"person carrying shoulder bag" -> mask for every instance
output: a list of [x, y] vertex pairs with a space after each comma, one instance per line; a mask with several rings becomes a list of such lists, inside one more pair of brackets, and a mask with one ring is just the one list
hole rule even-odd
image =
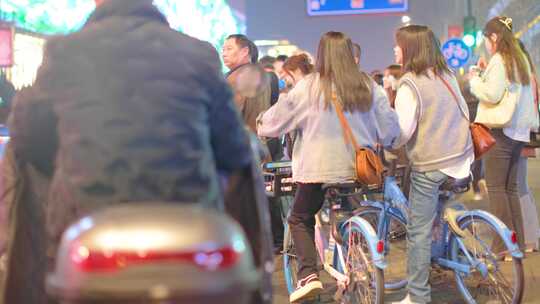
[[399, 304], [424, 304], [431, 302], [431, 290], [429, 282], [431, 255], [432, 229], [439, 205], [439, 188], [449, 178], [466, 178], [469, 174], [471, 165], [474, 159], [474, 149], [471, 134], [469, 130], [468, 109], [465, 101], [460, 92], [457, 80], [448, 67], [440, 49], [440, 44], [432, 30], [425, 26], [411, 25], [400, 28], [396, 33], [396, 46], [394, 50], [397, 63], [402, 64], [404, 72], [399, 84], [395, 103], [401, 131], [401, 138], [394, 148], [405, 145], [411, 166], [409, 199], [410, 205], [409, 220], [407, 224], [407, 260], [408, 294]]
[[282, 94], [276, 104], [258, 118], [258, 136], [277, 137], [293, 131], [298, 134], [293, 148], [292, 167], [292, 179], [298, 186], [288, 222], [294, 242], [299, 263], [297, 288], [290, 296], [290, 302], [297, 303], [314, 297], [322, 291], [322, 284], [318, 277], [317, 254], [314, 241], [315, 214], [322, 208], [325, 194], [322, 185], [326, 183], [337, 183], [355, 180], [357, 176], [355, 165], [356, 150], [343, 139], [343, 130], [337, 112], [341, 109], [344, 117], [348, 122], [351, 135], [357, 140], [360, 147], [374, 149], [379, 144], [386, 148], [390, 148], [399, 135], [399, 127], [396, 114], [390, 107], [388, 100], [382, 88], [373, 84], [373, 80], [365, 73], [358, 70], [354, 62], [352, 41], [342, 32], [328, 32], [322, 36], [318, 50], [316, 72], [305, 77], [287, 94]]
[[[511, 229], [517, 232], [519, 247], [524, 248], [524, 237], [523, 216], [521, 211], [519, 195], [520, 183], [524, 178], [525, 171], [518, 166], [520, 156], [524, 146], [529, 142], [531, 130], [538, 127], [538, 121], [533, 102], [533, 91], [531, 85], [531, 72], [525, 56], [512, 32], [512, 18], [498, 16], [491, 19], [486, 25], [483, 32], [487, 50], [492, 56], [482, 75], [472, 72], [470, 79], [471, 92], [480, 100], [476, 121], [486, 124], [492, 128], [492, 133], [496, 140], [496, 145], [485, 156], [485, 176], [490, 199], [490, 211], [507, 225]], [[498, 253], [502, 259], [507, 253], [503, 252], [503, 245], [500, 240], [493, 243], [493, 252]], [[480, 60], [480, 67], [485, 64]]]

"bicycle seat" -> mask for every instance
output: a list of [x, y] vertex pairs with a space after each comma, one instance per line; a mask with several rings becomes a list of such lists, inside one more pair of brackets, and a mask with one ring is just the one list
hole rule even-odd
[[462, 193], [467, 192], [470, 188], [470, 184], [472, 180], [471, 176], [468, 176], [468, 177], [460, 179], [449, 177], [447, 181], [442, 184], [440, 188], [443, 191], [450, 191], [456, 193]]

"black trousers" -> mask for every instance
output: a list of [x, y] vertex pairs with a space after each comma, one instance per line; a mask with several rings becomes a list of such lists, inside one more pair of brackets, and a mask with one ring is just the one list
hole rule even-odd
[[[523, 219], [520, 202], [520, 190], [524, 186], [519, 184], [525, 180], [522, 175], [526, 174], [526, 170], [520, 169], [519, 162], [520, 156], [525, 143], [511, 139], [505, 135], [501, 129], [492, 129], [492, 133], [496, 140], [496, 145], [485, 155], [485, 176], [489, 195], [490, 207], [490, 211], [507, 225], [509, 229], [514, 230], [518, 237], [518, 241], [520, 248], [524, 248], [524, 234]], [[497, 239], [493, 246], [493, 252], [498, 253], [504, 250], [503, 242]]]
[[282, 248], [283, 246], [284, 228], [283, 224], [282, 209], [281, 198], [269, 197], [268, 196], [271, 225], [273, 237], [273, 242], [274, 248]]
[[320, 183], [310, 184], [303, 184], [299, 183], [297, 189], [296, 194], [291, 213], [288, 219], [289, 226], [295, 246], [296, 252], [298, 258], [299, 264], [298, 278], [300, 279], [314, 273], [318, 273], [317, 262], [318, 257], [315, 245], [314, 238], [315, 215], [322, 207], [324, 200], [324, 192]]

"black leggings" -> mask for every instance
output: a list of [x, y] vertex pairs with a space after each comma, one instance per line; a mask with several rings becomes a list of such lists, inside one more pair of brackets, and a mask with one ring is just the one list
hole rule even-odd
[[[493, 129], [492, 133], [496, 140], [496, 145], [485, 155], [485, 176], [488, 190], [491, 212], [508, 226], [508, 228], [515, 231], [518, 237], [518, 241], [520, 248], [524, 248], [524, 236], [523, 219], [520, 202], [520, 190], [524, 186], [519, 184], [525, 180], [522, 175], [527, 173], [518, 166], [521, 153], [525, 143], [511, 139], [505, 135], [501, 129]], [[504, 247], [502, 242], [496, 242], [493, 246], [493, 250], [497, 253], [502, 251]]]
[[317, 255], [314, 238], [315, 215], [322, 207], [324, 200], [324, 192], [320, 183], [310, 184], [303, 184], [299, 183], [297, 189], [291, 213], [288, 219], [289, 226], [295, 246], [297, 256], [299, 263], [298, 278], [300, 279], [314, 273], [318, 273], [317, 262]]

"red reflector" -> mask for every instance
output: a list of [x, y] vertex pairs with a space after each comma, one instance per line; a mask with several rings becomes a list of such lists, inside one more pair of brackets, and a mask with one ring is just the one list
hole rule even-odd
[[109, 252], [99, 251], [91, 251], [83, 246], [74, 246], [71, 253], [71, 260], [78, 265], [81, 270], [87, 272], [110, 272], [119, 270], [130, 266], [137, 265], [167, 263], [177, 263], [192, 264], [206, 270], [210, 271], [226, 269], [236, 264], [239, 258], [239, 254], [233, 249], [228, 247], [212, 251], [186, 252], [160, 252], [146, 251], [142, 252], [122, 251], [113, 251]]
[[383, 253], [384, 251], [384, 243], [381, 239], [379, 242], [378, 240], [377, 247], [377, 249], [376, 247], [378, 253]]
[[511, 240], [513, 244], [517, 244], [518, 242], [517, 233], [514, 231], [512, 231], [511, 238]]

